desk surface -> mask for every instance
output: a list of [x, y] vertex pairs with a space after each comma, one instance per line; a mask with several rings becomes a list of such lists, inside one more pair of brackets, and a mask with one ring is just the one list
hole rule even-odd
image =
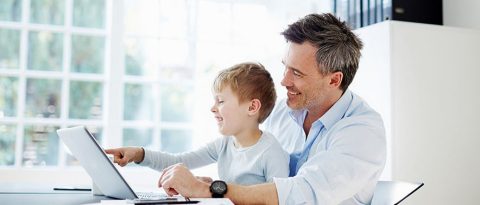
[[[99, 203], [103, 200], [115, 200], [111, 198], [103, 196], [95, 196], [89, 191], [54, 191], [52, 186], [48, 186], [40, 184], [22, 184], [0, 183], [0, 204], [5, 205], [31, 204], [40, 205], [74, 205], [95, 203]], [[198, 199], [202, 202], [199, 204], [226, 204], [224, 205], [233, 204], [229, 199]]]
[[56, 194], [45, 194], [47, 193], [42, 194], [22, 193], [0, 193], [0, 201], [2, 205], [32, 204], [39, 205], [62, 205], [60, 204], [69, 205], [75, 205], [91, 203], [97, 203], [103, 200], [110, 200], [112, 199], [104, 196], [95, 196], [88, 192], [86, 193], [78, 193]]

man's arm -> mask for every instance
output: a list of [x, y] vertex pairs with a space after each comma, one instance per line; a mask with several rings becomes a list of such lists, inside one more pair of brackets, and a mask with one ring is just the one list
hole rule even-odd
[[[212, 196], [209, 189], [210, 185], [195, 178], [191, 172], [189, 171], [187, 167], [181, 164], [177, 164], [169, 167], [164, 170], [159, 180], [159, 187], [161, 187], [170, 195], [180, 194], [185, 197], [195, 198], [208, 198]], [[278, 204], [278, 199], [275, 183], [267, 183], [265, 184], [247, 186], [243, 186], [232, 184], [228, 184], [228, 190], [225, 197], [230, 199], [236, 204]]]
[[278, 200], [276, 187], [274, 183], [266, 183], [264, 184], [260, 184], [248, 186], [243, 186], [232, 184], [228, 184], [228, 191], [225, 197], [233, 201], [234, 204], [269, 204], [276, 205], [278, 204]]

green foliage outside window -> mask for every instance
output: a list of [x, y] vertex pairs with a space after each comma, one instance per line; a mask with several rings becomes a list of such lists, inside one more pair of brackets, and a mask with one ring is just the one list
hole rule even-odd
[[74, 0], [73, 15], [73, 25], [80, 27], [101, 28], [105, 27], [105, 0]]
[[20, 31], [16, 30], [4, 29], [0, 29], [0, 69], [18, 69], [19, 67], [19, 61], [20, 35]]
[[29, 35], [28, 61], [28, 70], [39, 70], [58, 71], [62, 70], [63, 56], [63, 35], [59, 33], [55, 33], [42, 31], [43, 32], [30, 32]]
[[30, 22], [33, 23], [46, 24], [59, 25], [63, 25], [64, 23], [65, 4], [65, 0], [30, 0]]
[[96, 82], [74, 81], [70, 81], [70, 92], [69, 118], [74, 119], [102, 119], [102, 108], [103, 106], [102, 99], [103, 90], [102, 83]]
[[13, 165], [15, 162], [15, 154], [16, 132], [16, 126], [12, 125], [0, 125], [0, 166], [7, 165]]
[[0, 21], [17, 21], [17, 22], [21, 20], [21, 14], [22, 0], [0, 0]]
[[15, 117], [17, 113], [18, 85], [18, 79], [15, 77], [1, 77], [0, 75], [0, 117], [4, 117], [6, 116], [11, 117]]

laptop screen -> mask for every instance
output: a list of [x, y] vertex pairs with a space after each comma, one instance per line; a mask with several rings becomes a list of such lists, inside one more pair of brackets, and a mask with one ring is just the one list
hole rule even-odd
[[74, 156], [78, 159], [83, 168], [84, 168], [101, 191], [107, 196], [122, 199], [134, 199], [138, 197], [119, 172], [90, 132], [83, 126], [76, 126], [78, 127], [66, 128], [57, 130], [57, 133], [64, 143], [70, 150]]

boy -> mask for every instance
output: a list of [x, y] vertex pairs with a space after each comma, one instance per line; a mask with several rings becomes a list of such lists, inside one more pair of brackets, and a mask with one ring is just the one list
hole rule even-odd
[[274, 181], [272, 177], [289, 177], [289, 156], [271, 134], [259, 129], [259, 124], [263, 122], [271, 112], [275, 104], [276, 96], [273, 80], [268, 72], [261, 64], [251, 63], [242, 63], [220, 72], [214, 81], [213, 88], [215, 102], [211, 109], [217, 122], [220, 133], [224, 136], [195, 151], [178, 154], [172, 154], [147, 150], [139, 147], [129, 147], [106, 150], [107, 154], [114, 154], [114, 161], [122, 166], [133, 161], [160, 171], [169, 166], [181, 162], [191, 169], [217, 162], [219, 178], [228, 183], [235, 183], [245, 185], [249, 185]]

